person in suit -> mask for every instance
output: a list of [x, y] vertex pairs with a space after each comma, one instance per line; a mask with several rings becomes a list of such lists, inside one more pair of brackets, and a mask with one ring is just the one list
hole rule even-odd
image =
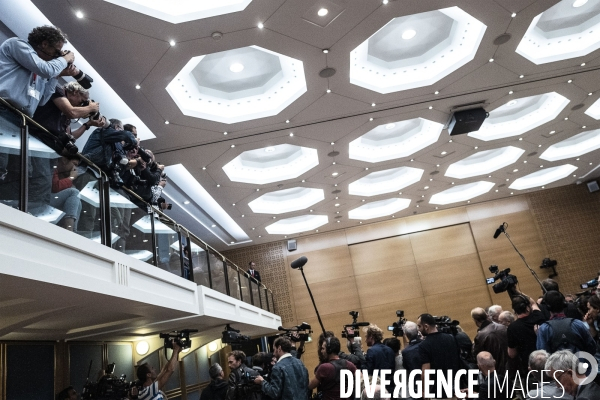
[[255, 268], [255, 263], [251, 261], [252, 262], [249, 262], [248, 274], [256, 281], [259, 282], [261, 282], [261, 277], [259, 271], [258, 272]]

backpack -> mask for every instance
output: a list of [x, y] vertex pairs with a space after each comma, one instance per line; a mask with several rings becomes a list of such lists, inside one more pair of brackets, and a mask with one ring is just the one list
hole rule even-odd
[[550, 341], [550, 353], [562, 350], [569, 350], [574, 353], [585, 350], [585, 346], [580, 336], [573, 332], [571, 326], [573, 322], [573, 318], [564, 318], [562, 319], [558, 319], [546, 321], [545, 324], [548, 324], [552, 329], [552, 337]]

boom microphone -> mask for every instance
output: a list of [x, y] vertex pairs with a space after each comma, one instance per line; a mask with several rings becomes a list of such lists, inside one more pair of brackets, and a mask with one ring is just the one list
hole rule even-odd
[[291, 268], [293, 269], [297, 269], [301, 268], [306, 264], [308, 260], [306, 256], [303, 256], [295, 260], [291, 263]]
[[495, 239], [497, 239], [499, 235], [503, 232], [504, 232], [505, 228], [504, 229], [505, 223], [504, 223], [499, 226], [499, 227], [495, 232], [494, 236], [492, 237]]

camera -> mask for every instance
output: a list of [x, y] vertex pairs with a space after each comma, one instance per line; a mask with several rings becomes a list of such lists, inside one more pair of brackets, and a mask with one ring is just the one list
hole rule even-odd
[[[110, 363], [107, 368], [104, 375], [95, 383], [87, 381], [83, 388], [81, 395], [82, 400], [90, 399], [97, 400], [120, 400], [124, 398], [130, 398], [135, 399], [138, 397], [131, 394], [131, 388], [138, 387], [138, 394], [142, 389], [141, 385], [137, 381], [131, 382], [126, 381], [126, 375], [122, 375], [118, 377], [114, 375], [115, 363]], [[91, 361], [90, 363], [90, 371], [91, 369]]]
[[164, 345], [165, 353], [167, 348], [173, 348], [173, 342], [177, 343], [179, 347], [183, 350], [184, 349], [190, 348], [192, 343], [190, 337], [190, 333], [199, 332], [195, 329], [185, 329], [180, 331], [174, 331], [167, 333], [160, 333], [159, 337], [164, 339]]
[[[95, 113], [92, 113], [86, 117], [90, 119], [91, 120], [97, 121], [101, 119], [102, 119], [102, 115], [99, 111]], [[103, 128], [107, 128], [111, 125], [109, 121], [106, 117], [105, 122]], [[83, 107], [89, 106], [90, 100], [85, 100], [82, 104]], [[91, 100], [93, 103], [94, 101], [95, 100]]]
[[291, 341], [295, 342], [308, 341], [310, 337], [310, 333], [312, 333], [311, 327], [308, 323], [304, 322], [302, 324], [289, 328], [285, 328], [281, 326], [277, 330], [286, 332], [281, 335], [288, 337]]
[[598, 286], [598, 282], [599, 283], [597, 278], [595, 278], [585, 283], [582, 283], [580, 286], [581, 289], [587, 289], [592, 288]]
[[457, 326], [461, 323], [457, 320], [453, 320], [448, 316], [434, 316], [437, 328], [439, 332], [456, 335], [458, 332]]
[[403, 331], [404, 326], [407, 321], [404, 317], [404, 311], [402, 310], [397, 310], [396, 313], [397, 318], [398, 316], [398, 321], [394, 322], [391, 326], [388, 326], [388, 331], [391, 331], [393, 336], [396, 337], [403, 336], [404, 334], [404, 329]]
[[549, 258], [544, 258], [540, 266], [541, 269], [546, 269], [551, 268], [553, 272], [553, 273], [549, 275], [549, 278], [553, 278], [558, 275], [557, 274], [556, 269], [557, 262], [556, 260], [552, 260]]
[[[172, 208], [172, 203], [166, 203], [166, 201], [164, 198], [160, 197], [157, 200], [157, 205], [162, 209], [171, 210]], [[164, 202], [165, 206], [163, 208], [163, 204]]]
[[249, 341], [250, 337], [245, 335], [241, 335], [239, 330], [233, 329], [228, 323], [225, 329], [222, 333], [222, 342], [228, 344], [239, 344], [242, 342]]
[[514, 288], [518, 283], [517, 277], [510, 274], [510, 268], [505, 269], [500, 272], [497, 265], [491, 265], [489, 268], [490, 272], [495, 274], [495, 276], [491, 278], [486, 278], [486, 282], [488, 285], [496, 282], [499, 280], [501, 281], [493, 285], [493, 289], [494, 293], [498, 294]]
[[355, 332], [351, 333], [348, 332], [348, 328], [349, 328], [355, 331], [359, 329], [359, 327], [364, 326], [368, 326], [371, 324], [368, 322], [357, 322], [358, 317], [360, 312], [356, 311], [350, 311], [349, 314], [353, 319], [352, 323], [343, 326], [342, 337], [350, 340], [355, 339], [353, 338], [359, 335]]

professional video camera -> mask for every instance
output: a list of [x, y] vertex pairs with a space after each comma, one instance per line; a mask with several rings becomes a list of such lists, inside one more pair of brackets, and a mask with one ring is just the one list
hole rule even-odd
[[[350, 311], [349, 314], [353, 319], [352, 323], [343, 326], [342, 337], [350, 340], [359, 335], [356, 331], [363, 326], [368, 326], [371, 324], [368, 322], [357, 322], [358, 317], [360, 313], [357, 311]], [[349, 334], [348, 328], [352, 329], [354, 332]]]
[[557, 262], [556, 260], [552, 260], [549, 258], [544, 258], [540, 266], [541, 269], [546, 269], [551, 268], [553, 272], [553, 273], [549, 275], [549, 278], [553, 278], [558, 275], [557, 274], [556, 269]]
[[448, 316], [434, 316], [437, 328], [439, 332], [456, 335], [458, 332], [457, 326], [461, 323], [457, 320], [453, 320]]
[[166, 359], [166, 352], [168, 348], [173, 348], [173, 342], [177, 343], [182, 350], [190, 348], [192, 344], [190, 337], [190, 333], [199, 332], [195, 329], [184, 329], [180, 331], [174, 331], [167, 333], [160, 333], [159, 336], [160, 338], [164, 339], [164, 343], [165, 357]]
[[228, 344], [239, 344], [242, 342], [249, 341], [251, 337], [239, 334], [241, 330], [237, 330], [233, 328], [228, 324], [227, 324], [225, 329], [222, 333], [222, 342]]
[[581, 289], [588, 289], [592, 288], [597, 287], [599, 282], [597, 278], [595, 278], [585, 283], [583, 283], [580, 285]]
[[90, 399], [95, 400], [121, 400], [125, 398], [137, 399], [137, 395], [132, 395], [130, 390], [134, 387], [138, 387], [138, 393], [143, 389], [134, 382], [129, 382], [125, 380], [126, 376], [124, 374], [119, 377], [114, 375], [115, 363], [111, 363], [105, 371], [105, 374], [95, 383], [89, 382], [89, 374], [91, 370], [92, 362], [91, 360], [88, 375], [88, 379], [82, 390], [81, 397], [82, 400]]
[[402, 310], [397, 310], [396, 313], [397, 318], [398, 316], [398, 321], [393, 323], [391, 326], [388, 326], [388, 331], [391, 331], [393, 336], [396, 337], [403, 336], [404, 334], [404, 326], [407, 321], [404, 317], [404, 311]]
[[489, 268], [490, 272], [494, 273], [496, 275], [491, 278], [486, 278], [486, 282], [488, 285], [500, 280], [500, 281], [493, 286], [493, 290], [496, 294], [511, 290], [517, 285], [518, 281], [516, 276], [510, 274], [510, 268], [505, 269], [500, 272], [497, 265], [491, 265]]
[[[92, 113], [89, 115], [85, 117], [91, 120], [98, 121], [102, 119], [103, 115], [102, 115], [99, 110], [98, 112]], [[105, 120], [104, 126], [101, 127], [103, 128], [108, 128], [110, 125], [110, 121], [106, 117]], [[90, 100], [86, 100], [82, 103], [83, 108], [84, 107], [89, 106]], [[93, 100], [91, 100], [92, 102], [96, 102]]]
[[281, 326], [277, 329], [280, 331], [286, 332], [281, 335], [288, 337], [291, 341], [295, 342], [308, 341], [311, 333], [312, 333], [311, 327], [308, 323], [304, 322], [302, 324], [289, 328], [285, 328]]
[[[163, 197], [159, 197], [157, 200], [157, 204], [160, 209], [169, 210], [173, 209], [172, 208], [172, 203], [166, 203], [166, 201]], [[163, 208], [162, 204], [164, 203], [166, 204]]]

